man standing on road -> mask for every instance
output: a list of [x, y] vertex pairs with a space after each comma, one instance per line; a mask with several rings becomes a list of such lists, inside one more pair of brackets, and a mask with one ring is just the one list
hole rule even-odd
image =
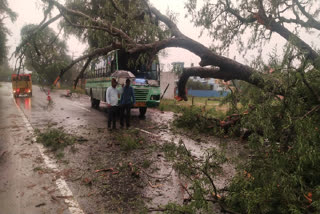
[[[131, 108], [135, 103], [135, 97], [133, 88], [130, 85], [130, 79], [126, 79], [126, 83], [123, 89], [122, 95], [120, 101], [121, 108], [120, 121], [121, 128], [123, 128], [124, 124], [123, 122], [124, 116], [126, 119], [126, 127], [129, 128], [130, 126], [130, 120]], [[125, 113], [126, 111], [126, 115]]]
[[108, 110], [108, 128], [110, 131], [111, 127], [111, 121], [113, 124], [112, 128], [115, 129], [116, 129], [116, 116], [118, 108], [118, 103], [119, 93], [117, 89], [116, 90], [117, 82], [115, 78], [112, 78], [111, 84], [113, 84], [107, 89], [106, 94], [106, 99]]

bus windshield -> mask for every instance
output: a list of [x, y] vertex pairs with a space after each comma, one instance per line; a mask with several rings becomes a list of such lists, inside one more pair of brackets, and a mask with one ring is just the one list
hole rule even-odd
[[128, 55], [127, 55], [123, 53], [119, 53], [119, 51], [113, 51], [107, 55], [99, 58], [91, 65], [91, 70], [90, 72], [86, 74], [86, 78], [107, 77], [108, 77], [114, 72], [117, 70], [126, 70], [132, 72], [135, 76], [137, 78], [149, 80], [153, 80], [158, 81], [159, 79], [159, 65], [156, 60], [148, 67], [145, 64], [137, 66], [129, 66], [128, 59]]
[[157, 67], [158, 65], [156, 63], [152, 63], [151, 70], [147, 70], [145, 65], [141, 66], [140, 65], [140, 69], [133, 70], [129, 70], [135, 75], [136, 78], [141, 78], [151, 80], [158, 80], [158, 76]]

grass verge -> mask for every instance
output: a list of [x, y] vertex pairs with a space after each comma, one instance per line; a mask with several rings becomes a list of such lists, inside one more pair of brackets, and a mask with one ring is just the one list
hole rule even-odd
[[222, 98], [216, 97], [211, 98], [201, 97], [188, 97], [188, 101], [183, 101], [179, 102], [175, 100], [163, 99], [161, 100], [159, 108], [162, 111], [172, 111], [176, 113], [177, 113], [186, 108], [195, 107], [201, 108], [203, 111], [207, 111], [209, 112], [213, 110], [216, 111], [224, 113], [229, 109], [229, 105], [220, 105], [221, 103]]

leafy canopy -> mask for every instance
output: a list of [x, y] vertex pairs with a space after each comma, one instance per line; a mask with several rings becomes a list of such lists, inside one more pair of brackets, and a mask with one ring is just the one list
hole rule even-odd
[[[310, 0], [306, 1], [296, 0], [241, 0], [237, 1], [231, 0], [219, 0], [215, 1], [205, 0], [201, 7], [198, 0], [189, 0], [186, 6], [195, 26], [202, 27], [203, 32], [206, 31], [213, 40], [212, 49], [220, 54], [224, 54], [228, 52], [235, 44], [238, 48], [238, 52], [244, 56], [248, 50], [256, 49], [261, 53], [264, 47], [272, 37], [276, 33], [288, 41], [293, 39], [298, 36], [303, 32], [314, 33], [314, 38], [319, 37], [320, 24], [319, 20], [320, 6], [318, 0]], [[279, 25], [283, 26], [283, 28], [277, 27]], [[285, 27], [289, 29], [286, 33]]]
[[16, 13], [11, 10], [8, 6], [7, 0], [0, 0], [0, 64], [2, 64], [6, 62], [7, 56], [7, 48], [6, 44], [7, 40], [7, 35], [11, 34], [10, 33], [9, 29], [4, 25], [4, 21], [6, 18], [10, 18], [12, 22], [15, 21], [17, 16]]
[[[24, 64], [28, 70], [35, 71], [38, 75], [41, 80], [45, 80], [47, 82], [53, 82], [58, 75], [60, 69], [64, 68], [71, 60], [67, 54], [67, 50], [66, 43], [60, 40], [54, 31], [50, 28], [47, 28], [33, 36], [28, 42], [26, 46], [24, 46], [23, 50], [25, 58]], [[29, 36], [30, 33], [35, 29], [35, 25], [25, 25], [21, 30], [21, 38], [23, 39]]]

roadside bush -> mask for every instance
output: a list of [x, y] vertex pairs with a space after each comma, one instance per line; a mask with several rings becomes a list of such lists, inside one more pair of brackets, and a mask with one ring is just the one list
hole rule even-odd
[[[245, 116], [241, 118], [237, 127], [247, 131], [248, 135], [247, 145], [250, 150], [250, 158], [238, 168], [238, 172], [228, 188], [224, 199], [220, 200], [233, 212], [254, 214], [259, 213], [263, 214], [280, 213], [320, 213], [320, 134], [320, 71], [314, 68], [296, 70], [288, 68], [285, 60], [278, 65], [276, 59], [271, 66], [278, 69], [272, 75], [278, 79], [284, 86], [284, 91], [281, 95], [243, 83], [239, 84], [237, 91], [227, 98], [232, 104], [232, 108], [228, 113], [248, 112]], [[210, 124], [207, 119], [199, 109], [190, 109], [176, 119], [175, 124], [179, 127], [183, 127], [191, 130], [210, 131]], [[242, 105], [237, 105], [238, 101]]]
[[245, 164], [234, 179], [230, 187], [230, 191], [227, 202], [232, 207], [242, 213], [320, 213], [319, 209], [320, 197], [319, 192], [320, 182], [319, 178], [320, 174], [320, 149], [319, 145], [320, 139], [319, 130], [320, 116], [317, 112], [320, 108], [318, 104], [309, 96], [301, 97], [302, 94], [308, 94], [308, 90], [302, 81], [298, 81], [293, 89], [281, 99], [275, 95], [251, 88], [247, 91], [249, 95], [254, 91], [259, 93], [259, 97], [252, 97], [243, 103], [248, 106], [248, 104], [255, 106], [255, 109], [247, 116], [246, 120], [242, 121], [242, 126], [252, 131], [248, 143], [251, 149], [253, 158]]
[[215, 118], [214, 115], [216, 115], [216, 112], [213, 108], [209, 111], [203, 111], [201, 108], [193, 106], [188, 108], [184, 108], [181, 112], [182, 114], [176, 117], [173, 123], [176, 127], [194, 131], [194, 132], [201, 133], [206, 133], [214, 135], [219, 136], [224, 134], [224, 130], [219, 126], [220, 120], [220, 119]]
[[[187, 180], [187, 185], [181, 185], [188, 195], [183, 204], [178, 204], [170, 203], [165, 206], [166, 213], [214, 213], [219, 209], [219, 205], [218, 205], [221, 192], [217, 188], [214, 182], [216, 176], [222, 172], [222, 168], [221, 165], [227, 161], [227, 160], [224, 154], [212, 148], [207, 150], [201, 157], [201, 158], [193, 156], [181, 140], [177, 145], [172, 142], [168, 142], [161, 146], [167, 159], [171, 160], [173, 163], [173, 168]], [[220, 208], [223, 207], [222, 203]]]
[[181, 106], [176, 105], [175, 101], [171, 100], [163, 100], [165, 99], [161, 100], [159, 107], [160, 111], [171, 111], [173, 112], [178, 113], [184, 108]]
[[76, 140], [73, 136], [66, 133], [62, 130], [54, 128], [48, 128], [41, 132], [38, 130], [36, 130], [37, 140], [37, 142], [41, 143], [46, 147], [50, 149], [51, 151], [55, 152], [63, 150], [66, 147], [70, 145], [73, 145], [76, 141]]

